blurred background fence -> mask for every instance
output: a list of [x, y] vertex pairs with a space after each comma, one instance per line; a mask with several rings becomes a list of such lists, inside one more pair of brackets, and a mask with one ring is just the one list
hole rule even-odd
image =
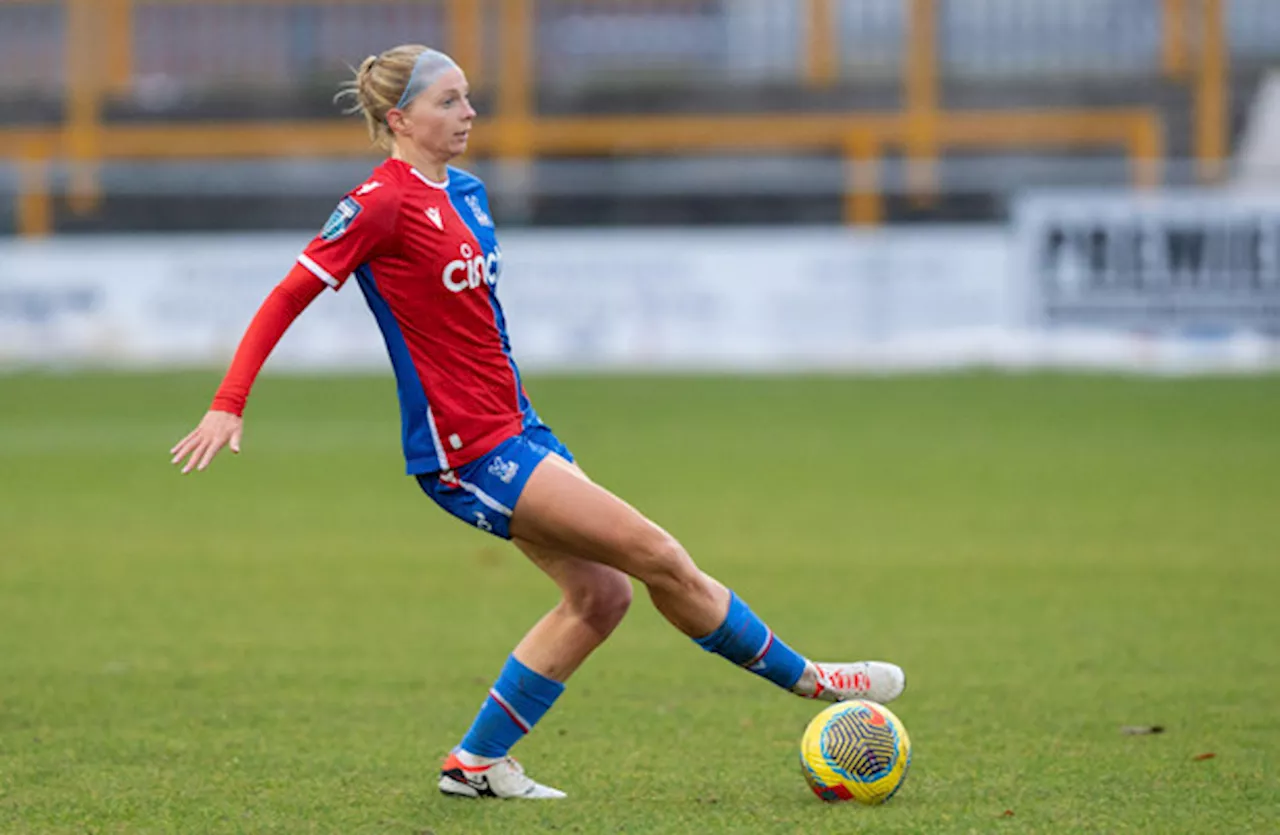
[[471, 164], [489, 177], [505, 220], [546, 225], [751, 222], [871, 224], [899, 220], [993, 220], [1004, 216], [1010, 194], [1029, 186], [1120, 183], [1139, 187], [1223, 180], [1238, 124], [1230, 104], [1249, 100], [1264, 68], [1280, 54], [1280, 18], [1273, 0], [363, 0], [0, 0], [0, 229], [31, 235], [80, 230], [289, 228], [313, 225], [334, 192], [361, 176], [373, 154], [357, 123], [340, 117], [331, 101], [336, 84], [366, 55], [400, 42], [424, 42], [450, 51], [470, 73], [484, 124], [473, 140]]
[[[339, 114], [332, 94], [364, 56], [406, 41], [449, 50], [470, 73], [481, 118], [466, 165], [488, 181], [505, 248], [503, 290], [520, 356], [533, 368], [773, 368], [1078, 363], [1145, 368], [1274, 367], [1280, 360], [1280, 82], [1268, 73], [1280, 55], [1278, 0], [193, 0], [0, 0], [0, 236], [0, 317], [0, 363], [221, 364], [257, 304], [346, 190], [363, 180], [378, 157], [357, 119]], [[357, 297], [347, 293], [291, 330], [276, 362], [383, 368], [383, 349]]]

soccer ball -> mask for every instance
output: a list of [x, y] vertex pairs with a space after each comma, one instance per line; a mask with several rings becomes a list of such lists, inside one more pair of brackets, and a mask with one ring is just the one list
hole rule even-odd
[[910, 740], [904, 725], [888, 708], [864, 699], [836, 703], [825, 709], [810, 722], [802, 738], [800, 756], [803, 773], [810, 787], [820, 799], [830, 802], [854, 800], [867, 805], [882, 804], [896, 793], [905, 779], [911, 760]]

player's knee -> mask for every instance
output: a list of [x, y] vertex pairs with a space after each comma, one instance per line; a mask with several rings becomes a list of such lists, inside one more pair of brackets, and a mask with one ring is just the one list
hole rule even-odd
[[674, 537], [664, 531], [656, 530], [638, 547], [639, 555], [637, 562], [640, 568], [636, 576], [652, 590], [675, 592], [697, 583], [700, 574], [686, 550]]
[[595, 590], [591, 596], [586, 611], [586, 618], [591, 625], [604, 634], [610, 633], [621, 621], [630, 607], [633, 594], [630, 582], [625, 576], [617, 575], [608, 582]]
[[588, 585], [575, 590], [571, 595], [567, 595], [565, 603], [577, 617], [603, 635], [608, 635], [621, 621], [630, 607], [633, 594], [631, 584], [627, 577], [619, 573], [610, 573]]

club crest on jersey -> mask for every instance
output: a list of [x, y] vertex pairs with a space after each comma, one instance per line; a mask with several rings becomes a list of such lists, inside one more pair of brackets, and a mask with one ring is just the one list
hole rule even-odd
[[485, 210], [477, 195], [469, 195], [465, 197], [465, 201], [472, 211], [478, 223], [482, 226], [492, 228], [494, 225], [491, 217]]
[[321, 238], [326, 241], [332, 241], [341, 237], [350, 227], [354, 220], [362, 210], [362, 206], [350, 196], [340, 202], [324, 225], [321, 234]]
[[439, 230], [443, 231], [443, 220], [441, 212], [439, 208], [434, 206], [425, 210], [425, 213], [428, 218]]
[[508, 461], [496, 456], [488, 468], [488, 472], [506, 484], [511, 484], [518, 473], [520, 465], [516, 462]]

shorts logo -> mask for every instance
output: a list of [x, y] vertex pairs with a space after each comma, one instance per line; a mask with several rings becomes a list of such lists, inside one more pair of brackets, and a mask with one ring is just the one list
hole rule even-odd
[[519, 470], [519, 463], [506, 461], [499, 457], [495, 457], [488, 469], [488, 472], [506, 484], [511, 484]]
[[362, 206], [350, 196], [340, 202], [324, 225], [321, 234], [321, 238], [326, 241], [334, 241], [341, 237], [350, 227], [352, 223], [362, 210]]
[[472, 211], [478, 223], [482, 226], [492, 228], [494, 225], [492, 219], [484, 209], [477, 195], [467, 195], [465, 201]]

